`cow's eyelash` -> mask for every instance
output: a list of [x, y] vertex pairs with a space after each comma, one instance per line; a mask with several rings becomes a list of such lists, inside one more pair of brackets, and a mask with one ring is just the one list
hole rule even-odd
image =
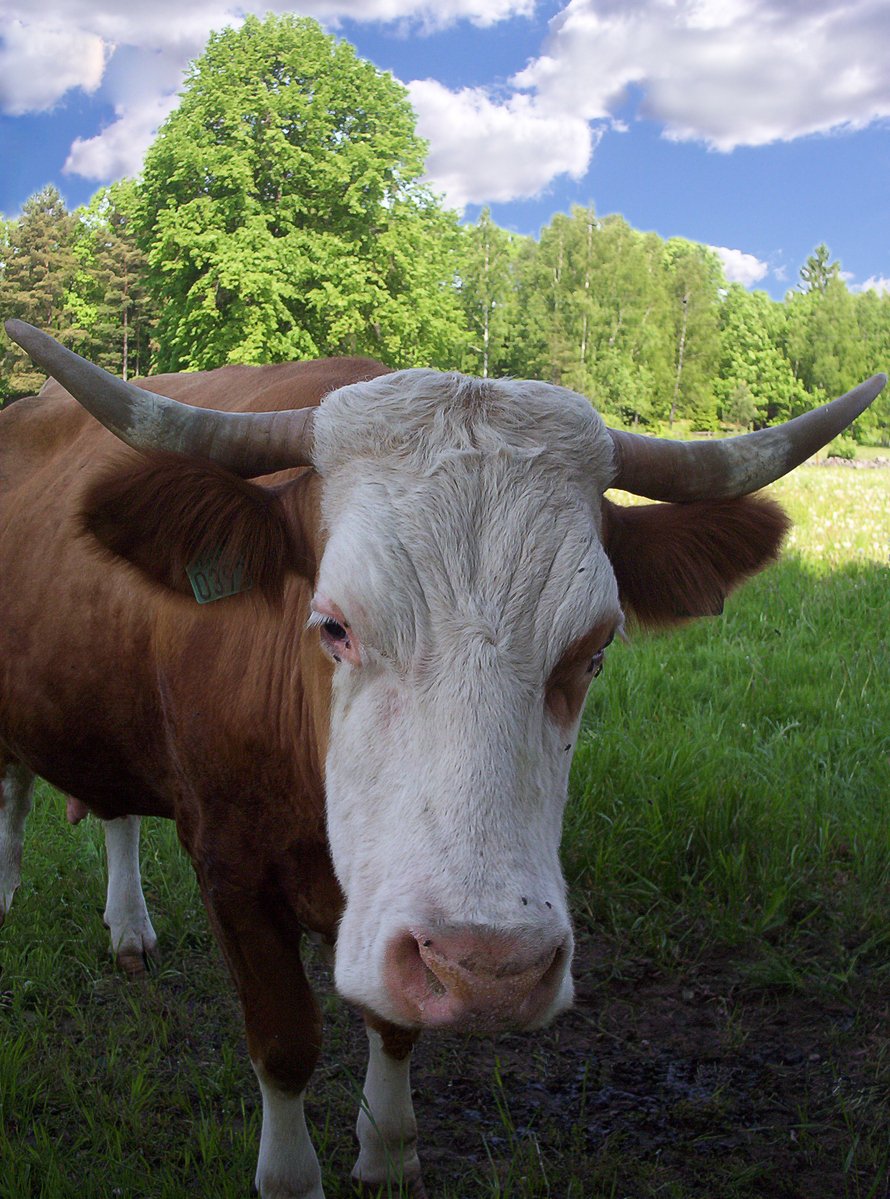
[[346, 621], [331, 614], [316, 610], [312, 610], [310, 613], [306, 623], [306, 628], [310, 629], [318, 627], [323, 627], [334, 624], [346, 630], [349, 630], [349, 625]]

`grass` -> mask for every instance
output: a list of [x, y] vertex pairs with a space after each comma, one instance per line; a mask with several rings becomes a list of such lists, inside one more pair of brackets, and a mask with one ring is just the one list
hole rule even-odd
[[720, 620], [698, 622], [677, 633], [634, 638], [629, 649], [609, 655], [607, 686], [592, 689], [574, 766], [565, 842], [568, 869], [590, 920], [624, 935], [631, 929], [682, 954], [684, 929], [702, 943], [735, 943], [753, 936], [827, 929], [859, 941], [854, 951], [886, 964], [890, 930], [890, 729], [888, 591], [890, 540], [890, 482], [885, 471], [802, 470], [774, 488], [796, 521], [783, 562], [746, 585]]
[[[883, 1020], [890, 1005], [890, 656], [888, 617], [890, 472], [801, 469], [775, 488], [797, 522], [784, 560], [733, 597], [723, 618], [615, 647], [592, 691], [572, 774], [563, 851], [579, 924], [595, 942], [588, 999], [546, 1035], [469, 1043], [459, 1038], [424, 1039], [415, 1074], [424, 1158], [442, 1199], [489, 1197], [744, 1199], [813, 1195], [862, 1199], [885, 1199], [890, 1043]], [[0, 936], [0, 1193], [1, 1199], [168, 1199], [243, 1196], [253, 1175], [260, 1126], [257, 1099], [237, 1010], [187, 862], [168, 823], [145, 821], [142, 858], [147, 900], [163, 946], [163, 965], [143, 984], [130, 984], [112, 970], [102, 918], [104, 880], [102, 832], [92, 819], [70, 829], [60, 796], [41, 785], [28, 830], [21, 890]], [[326, 1048], [308, 1109], [330, 1199], [347, 1196], [362, 1040], [355, 1018], [325, 992]], [[710, 1084], [706, 1022], [718, 1024], [724, 1055]], [[795, 1069], [810, 1080], [790, 1115], [782, 1080]], [[660, 1123], [645, 1102], [626, 1098], [657, 1091]], [[787, 1040], [803, 1063], [785, 1062]], [[765, 1050], [763, 1029], [777, 1029]]]

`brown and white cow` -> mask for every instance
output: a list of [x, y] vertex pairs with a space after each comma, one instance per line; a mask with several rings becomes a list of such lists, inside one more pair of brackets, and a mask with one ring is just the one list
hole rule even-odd
[[[572, 934], [558, 852], [569, 765], [586, 691], [627, 611], [656, 624], [719, 612], [726, 592], [776, 556], [787, 522], [774, 503], [748, 495], [790, 469], [843, 429], [882, 388], [881, 377], [789, 425], [722, 442], [686, 446], [610, 432], [583, 397], [544, 383], [482, 381], [424, 370], [393, 373], [371, 361], [348, 359], [159, 377], [135, 387], [113, 379], [18, 321], [7, 330], [56, 381], [0, 416], [0, 919], [13, 897], [32, 774], [42, 775], [110, 822], [123, 914], [111, 914], [112, 938], [130, 921], [134, 954], [154, 948], [139, 886], [135, 818], [149, 813], [175, 818], [243, 1006], [249, 1051], [263, 1094], [263, 1125], [256, 1181], [263, 1198], [321, 1199], [323, 1183], [303, 1118], [303, 1094], [318, 1055], [321, 1018], [300, 964], [300, 938], [306, 930], [336, 945], [336, 986], [365, 1012], [371, 1047], [355, 1177], [373, 1185], [403, 1176], [422, 1194], [407, 1059], [417, 1032], [429, 1027], [535, 1028], [571, 1003]], [[210, 604], [197, 604], [187, 572], [224, 591], [249, 578], [252, 588]], [[603, 497], [611, 485], [670, 503], [621, 509]], [[64, 389], [141, 455], [122, 447]]]

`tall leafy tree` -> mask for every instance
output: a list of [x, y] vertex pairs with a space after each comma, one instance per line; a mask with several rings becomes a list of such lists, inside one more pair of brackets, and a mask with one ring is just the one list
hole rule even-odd
[[719, 294], [725, 283], [719, 259], [707, 246], [672, 237], [665, 245], [665, 260], [672, 299], [672, 318], [674, 338], [674, 377], [669, 420], [685, 415], [701, 428], [710, 429], [716, 424], [716, 403], [713, 386], [719, 359]]
[[465, 228], [462, 240], [459, 275], [461, 301], [470, 336], [464, 357], [463, 369], [485, 377], [509, 372], [511, 345], [516, 324], [516, 264], [523, 240], [498, 227], [492, 219], [489, 208], [484, 208], [476, 224]]
[[636, 233], [619, 215], [598, 219], [592, 209], [576, 207], [570, 215], [557, 214], [541, 234], [540, 241], [523, 255], [519, 272], [519, 317], [527, 358], [523, 372], [565, 384], [589, 396], [600, 410], [628, 424], [652, 423], [667, 416], [674, 376], [673, 355], [672, 298], [663, 242], [656, 235]]
[[[890, 293], [879, 294], [872, 290], [867, 290], [855, 297], [855, 312], [859, 339], [862, 348], [865, 373], [871, 374], [887, 370], [890, 365]], [[890, 445], [890, 388], [885, 388], [876, 401], [857, 421], [854, 430], [862, 440], [873, 444]]]
[[807, 406], [806, 394], [781, 349], [785, 313], [782, 305], [775, 302], [763, 291], [749, 292], [738, 283], [731, 284], [720, 307], [720, 365], [715, 387], [720, 413], [724, 421], [731, 424], [762, 426], [785, 419]]
[[856, 312], [857, 297], [851, 295], [840, 275], [836, 274], [828, 280], [824, 290], [815, 289], [803, 294], [789, 294], [786, 299], [787, 321], [787, 354], [797, 375], [810, 395], [819, 402], [845, 391], [869, 372], [867, 349], [861, 338]]
[[[70, 294], [79, 266], [74, 250], [76, 220], [67, 210], [61, 195], [54, 186], [48, 185], [25, 202], [20, 217], [7, 224], [0, 281], [0, 309], [5, 317], [15, 316], [45, 329], [77, 348], [83, 344], [83, 332], [77, 325], [70, 303]], [[0, 389], [5, 397], [29, 394], [39, 389], [46, 377], [34, 367], [27, 355], [2, 334], [0, 357]]]
[[402, 84], [357, 57], [351, 45], [326, 35], [314, 21], [287, 16], [247, 19], [240, 29], [216, 33], [190, 71], [180, 104], [161, 129], [145, 160], [139, 219], [150, 265], [149, 286], [162, 305], [158, 330], [160, 369], [288, 359], [336, 353], [371, 353], [395, 364], [452, 362], [459, 353], [464, 331], [453, 278], [457, 223], [420, 182], [426, 145], [415, 134], [415, 119]]

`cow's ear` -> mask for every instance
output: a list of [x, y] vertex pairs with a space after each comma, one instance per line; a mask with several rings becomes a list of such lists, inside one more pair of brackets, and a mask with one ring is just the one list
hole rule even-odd
[[132, 457], [91, 481], [82, 498], [81, 517], [84, 529], [117, 557], [127, 560], [149, 578], [174, 591], [193, 594], [187, 569], [197, 563], [214, 563], [218, 578], [250, 583], [250, 588], [274, 600], [280, 600], [287, 572], [314, 574], [311, 550], [304, 542], [302, 523], [293, 519], [294, 498], [283, 499], [300, 481], [286, 489], [265, 487], [242, 479], [206, 460], [159, 452]]
[[746, 497], [739, 499], [676, 504], [661, 503], [638, 506], [622, 506], [603, 500], [603, 543], [615, 572], [622, 604], [646, 625], [665, 625], [700, 616], [720, 614], [728, 592], [776, 558], [790, 521], [778, 504], [762, 497]]

